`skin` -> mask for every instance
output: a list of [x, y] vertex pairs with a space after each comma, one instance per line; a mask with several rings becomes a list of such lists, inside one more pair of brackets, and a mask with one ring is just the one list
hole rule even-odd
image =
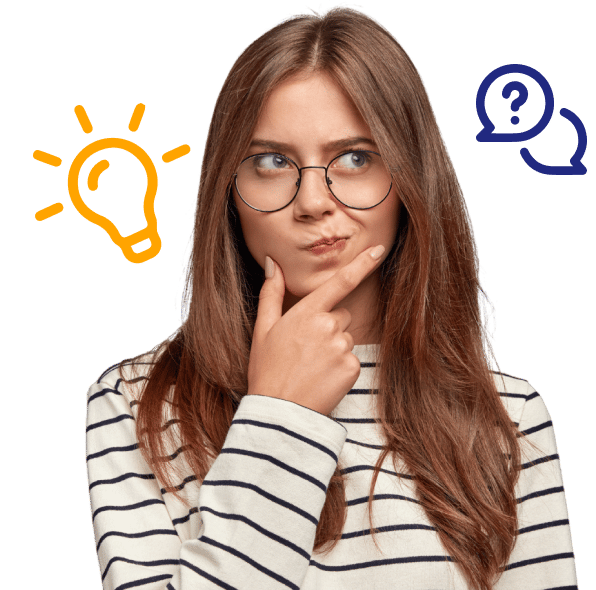
[[[233, 193], [245, 241], [250, 252], [259, 265], [264, 268], [266, 254], [282, 268], [286, 289], [283, 306], [283, 313], [330, 278], [365, 249], [380, 244], [386, 246], [381, 261], [387, 256], [396, 238], [400, 203], [394, 187], [383, 202], [369, 210], [350, 209], [338, 201], [327, 188], [323, 169], [302, 170], [302, 182], [295, 200], [282, 210], [268, 213], [256, 211], [245, 204], [234, 189]], [[345, 149], [329, 151], [323, 148], [328, 141], [359, 136], [374, 140], [369, 128], [350, 99], [327, 74], [318, 73], [293, 78], [276, 87], [265, 104], [252, 138], [287, 143], [291, 149], [281, 151], [255, 146], [249, 148], [244, 157], [258, 153], [278, 151], [291, 158], [300, 166], [325, 166]], [[380, 287], [380, 271], [379, 267], [333, 308], [346, 307], [352, 318], [349, 329], [356, 345], [378, 343], [378, 332], [371, 323]], [[343, 251], [317, 256], [301, 248], [325, 235], [350, 235]], [[362, 142], [348, 147], [378, 151], [376, 145]]]

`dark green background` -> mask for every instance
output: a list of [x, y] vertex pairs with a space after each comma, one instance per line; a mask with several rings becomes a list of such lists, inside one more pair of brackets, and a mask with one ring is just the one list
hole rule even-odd
[[[181, 260], [191, 227], [191, 212], [208, 123], [220, 85], [238, 53], [268, 27], [291, 12], [307, 10], [303, 0], [244, 2], [110, 2], [30, 2], [3, 8], [2, 180], [3, 297], [5, 353], [3, 530], [9, 548], [4, 577], [14, 575], [21, 588], [100, 588], [88, 503], [84, 447], [86, 387], [109, 365], [150, 348], [177, 327], [182, 289]], [[572, 126], [557, 114], [562, 106], [575, 111], [590, 132], [594, 128], [593, 21], [588, 2], [395, 2], [364, 0], [363, 9], [381, 21], [404, 44], [423, 76], [471, 211], [489, 292], [497, 308], [496, 352], [503, 370], [528, 379], [543, 394], [556, 426], [580, 579], [584, 589], [596, 587], [590, 556], [594, 554], [593, 441], [594, 389], [592, 379], [594, 317], [588, 308], [593, 298], [594, 163], [589, 149], [583, 160], [589, 171], [585, 176], [542, 176], [523, 164], [519, 143], [476, 143], [480, 127], [475, 106], [477, 86], [492, 69], [507, 63], [524, 63], [541, 71], [555, 92], [555, 114], [546, 131], [524, 144], [540, 162], [567, 165], [578, 141]], [[80, 217], [67, 196], [66, 175], [73, 158], [86, 144], [102, 137], [121, 137], [135, 142], [151, 154], [159, 176], [156, 211], [163, 248], [157, 257], [141, 265], [129, 264], [104, 231]], [[99, 192], [88, 196], [88, 204], [113, 220], [125, 236], [145, 226], [141, 208], [146, 179], [140, 165], [131, 155], [115, 150], [109, 153], [111, 168], [101, 176]], [[531, 91], [528, 102], [520, 111], [521, 127], [530, 128], [540, 115], [544, 102], [533, 82], [519, 75]], [[487, 101], [498, 130], [510, 129], [508, 104], [493, 85]], [[186, 142], [193, 148], [189, 155], [168, 165], [161, 162], [162, 153]], [[72, 109], [83, 104], [95, 128], [88, 137], [81, 131]], [[65, 211], [41, 223], [34, 220], [34, 212], [60, 200]], [[140, 101], [148, 106], [138, 133], [126, 129], [133, 109]], [[33, 160], [36, 148], [62, 157], [63, 165], [55, 169]], [[80, 176], [85, 179], [91, 165], [106, 154], [98, 154]]]

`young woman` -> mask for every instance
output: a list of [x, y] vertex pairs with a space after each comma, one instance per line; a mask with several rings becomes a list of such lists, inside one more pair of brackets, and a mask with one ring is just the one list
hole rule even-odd
[[540, 590], [577, 587], [567, 511], [552, 423], [542, 398], [525, 380], [491, 371], [480, 313], [477, 260], [465, 204], [420, 77], [405, 52], [386, 30], [361, 13], [337, 8], [322, 16], [302, 16], [283, 22], [250, 45], [233, 66], [215, 106], [203, 159], [189, 281], [191, 292], [188, 318], [174, 336], [148, 353], [124, 361], [104, 372], [88, 391], [87, 458], [93, 521], [104, 589], [336, 589], [359, 588]]

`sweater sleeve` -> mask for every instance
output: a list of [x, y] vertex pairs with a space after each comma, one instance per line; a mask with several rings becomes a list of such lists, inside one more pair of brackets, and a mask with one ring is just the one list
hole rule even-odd
[[[552, 421], [542, 397], [526, 382], [527, 390], [519, 425], [520, 432], [525, 433], [527, 441], [522, 438], [522, 467], [516, 490], [518, 509], [518, 534], [512, 554], [499, 582], [495, 586], [495, 590], [539, 590], [554, 589], [577, 590], [577, 581], [568, 514], [562, 479], [560, 460], [556, 444]], [[534, 443], [539, 450], [532, 449], [526, 441]]]
[[98, 381], [89, 388], [87, 399], [86, 451], [92, 519], [102, 582], [104, 590], [139, 588], [143, 590], [194, 590], [230, 588], [259, 589], [299, 588], [307, 573], [318, 521], [324, 505], [328, 486], [348, 431], [334, 419], [289, 401], [258, 395], [245, 396], [240, 402], [222, 449], [200, 486], [197, 508], [201, 519], [198, 538], [181, 541], [165, 502], [158, 481], [141, 454], [135, 432], [135, 420], [128, 400], [119, 389], [122, 382], [114, 384]]

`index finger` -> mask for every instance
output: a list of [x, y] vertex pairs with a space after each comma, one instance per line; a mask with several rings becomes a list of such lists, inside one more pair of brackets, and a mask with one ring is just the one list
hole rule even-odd
[[[312, 309], [329, 312], [352, 291], [359, 285], [362, 281], [378, 264], [385, 249], [382, 245], [365, 249], [348, 264], [339, 270], [323, 284], [302, 299], [297, 305], [305, 305]], [[374, 259], [372, 254], [377, 254]]]

